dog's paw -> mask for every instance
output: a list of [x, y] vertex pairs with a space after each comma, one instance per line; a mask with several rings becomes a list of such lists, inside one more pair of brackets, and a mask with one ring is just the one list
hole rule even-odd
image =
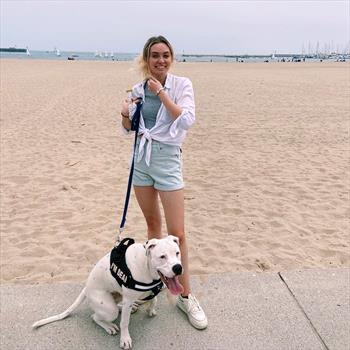
[[113, 335], [117, 334], [119, 331], [119, 327], [115, 324], [111, 322], [111, 323], [106, 324], [104, 328], [108, 334]]
[[150, 309], [147, 311], [149, 316], [152, 317], [156, 316], [157, 314], [156, 310], [154, 309]]
[[91, 316], [93, 320], [107, 332], [107, 333], [111, 335], [115, 335], [119, 330], [118, 326], [112, 322], [105, 321], [100, 319], [97, 314], [94, 314]]
[[119, 331], [119, 329], [117, 325], [113, 323], [108, 324], [105, 328], [104, 328], [108, 334], [113, 335], [117, 334]]
[[132, 348], [132, 341], [130, 336], [123, 336], [125, 337], [121, 337], [120, 342], [120, 348], [127, 350]]

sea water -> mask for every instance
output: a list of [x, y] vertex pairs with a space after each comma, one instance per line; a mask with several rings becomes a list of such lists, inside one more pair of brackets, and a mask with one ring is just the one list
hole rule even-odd
[[4, 52], [0, 52], [0, 58], [5, 58], [28, 59], [37, 59], [60, 60], [66, 60], [69, 58], [74, 58], [74, 60], [91, 60], [106, 61], [110, 60], [121, 61], [130, 61], [134, 59], [137, 55], [136, 53], [101, 53], [85, 52], [63, 51], [58, 55], [56, 51], [38, 51], [30, 51], [30, 55], [27, 55], [27, 53]]
[[[58, 56], [56, 51], [42, 51], [32, 50], [29, 56], [25, 53], [0, 52], [0, 58], [32, 59], [65, 60], [71, 59], [78, 60], [103, 61], [132, 61], [139, 55], [136, 53], [118, 53], [102, 52], [96, 53], [92, 52], [62, 51]], [[268, 55], [264, 56], [244, 55], [240, 56], [220, 55], [183, 55], [179, 54], [175, 56], [176, 61], [183, 62], [265, 62], [277, 62], [281, 61], [282, 57], [274, 58]], [[283, 58], [287, 61], [293, 61], [293, 55], [287, 55]], [[306, 61], [319, 61], [319, 58], [307, 57]], [[299, 58], [302, 56], [297, 54], [295, 58]]]

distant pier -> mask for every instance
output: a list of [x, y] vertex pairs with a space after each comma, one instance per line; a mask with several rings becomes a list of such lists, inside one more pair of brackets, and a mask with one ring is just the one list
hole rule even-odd
[[27, 49], [25, 48], [20, 48], [11, 47], [7, 48], [0, 48], [0, 52], [5, 52], [22, 53], [26, 53], [27, 51]]
[[317, 59], [350, 59], [350, 53], [336, 53], [326, 54], [322, 53], [312, 54], [288, 53], [259, 54], [243, 54], [239, 55], [223, 54], [188, 54], [182, 53], [184, 54], [178, 55], [182, 58], [207, 58], [205, 59], [213, 58], [217, 58], [234, 59], [238, 60], [243, 59], [256, 59], [260, 60], [267, 59], [288, 59], [294, 60]]
[[[267, 58], [271, 58], [272, 54], [268, 55], [250, 54], [252, 55], [245, 54], [239, 55], [235, 55], [215, 54], [183, 54], [180, 56], [185, 57], [198, 57], [196, 58], [205, 57], [214, 57], [235, 58], [247, 58], [245, 59], [252, 58], [261, 58], [259, 59]], [[274, 57], [279, 58], [285, 57], [308, 58], [312, 58], [315, 56], [296, 54], [292, 54], [288, 53], [290, 54], [274, 54]]]

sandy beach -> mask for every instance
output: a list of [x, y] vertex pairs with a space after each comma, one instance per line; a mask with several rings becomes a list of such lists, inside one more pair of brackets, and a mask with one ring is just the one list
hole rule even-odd
[[[300, 268], [349, 266], [349, 179], [349, 122], [350, 98], [349, 63], [320, 62], [311, 63], [176, 63], [171, 72], [191, 78], [195, 89], [197, 122], [189, 132], [183, 147], [186, 215], [186, 228], [190, 249], [191, 274], [237, 271], [282, 271]], [[85, 280], [94, 263], [112, 248], [122, 213], [133, 139], [121, 134], [119, 109], [126, 90], [140, 80], [132, 62], [47, 61], [35, 60], [2, 60], [0, 61], [1, 89], [1, 283], [29, 283]], [[132, 194], [125, 234], [141, 242], [146, 240], [146, 226], [141, 212]]]

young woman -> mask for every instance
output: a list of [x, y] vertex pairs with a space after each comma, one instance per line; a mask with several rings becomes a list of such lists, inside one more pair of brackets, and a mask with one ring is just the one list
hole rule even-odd
[[123, 102], [121, 112], [123, 128], [128, 132], [131, 126], [129, 118], [133, 113], [134, 103], [138, 98], [143, 100], [137, 146], [133, 181], [136, 198], [146, 220], [148, 231], [148, 239], [161, 238], [161, 214], [158, 197], [160, 198], [164, 213], [168, 233], [177, 236], [180, 241], [180, 248], [182, 257], [183, 275], [179, 278], [183, 287], [183, 291], [177, 302], [178, 307], [186, 313], [191, 324], [198, 329], [203, 329], [207, 327], [207, 319], [195, 296], [191, 294], [188, 261], [188, 252], [184, 224], [184, 187], [182, 171], [181, 145], [185, 138], [187, 130], [191, 127], [195, 120], [195, 105], [192, 84], [189, 79], [168, 73], [174, 59], [174, 54], [171, 44], [162, 36], [149, 38], [144, 47], [143, 52], [139, 59], [139, 64], [145, 80], [133, 87], [131, 97]]

